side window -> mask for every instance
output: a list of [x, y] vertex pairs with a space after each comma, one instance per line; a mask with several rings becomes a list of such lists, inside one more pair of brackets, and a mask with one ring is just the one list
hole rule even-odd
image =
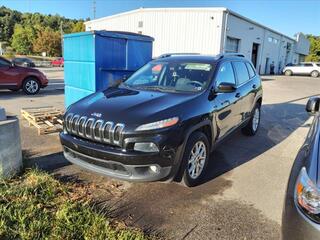
[[238, 82], [239, 85], [248, 81], [249, 79], [249, 74], [246, 66], [244, 62], [236, 61], [237, 62], [233, 62], [233, 66], [234, 65], [237, 76]]
[[249, 73], [249, 77], [252, 78], [256, 75], [255, 71], [252, 66], [252, 65], [247, 62], [246, 61], [246, 65]]
[[307, 67], [312, 67], [314, 66], [310, 63], [305, 63], [304, 66]]
[[231, 64], [231, 62], [224, 62], [220, 67], [217, 74], [215, 82], [216, 86], [223, 82], [231, 83], [235, 84], [235, 78], [233, 68]]
[[10, 63], [2, 59], [0, 59], [0, 67], [5, 67], [10, 66]]

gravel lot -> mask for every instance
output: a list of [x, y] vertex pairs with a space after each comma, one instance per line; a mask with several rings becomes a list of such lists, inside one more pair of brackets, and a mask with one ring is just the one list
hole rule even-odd
[[[286, 185], [290, 170], [296, 154], [305, 139], [311, 120], [304, 110], [305, 104], [310, 96], [320, 95], [320, 78], [273, 76], [264, 76], [263, 80], [264, 94], [261, 128], [256, 136], [252, 138], [244, 136], [239, 132], [235, 134], [212, 154], [209, 169], [205, 183], [195, 188], [187, 188], [175, 183], [131, 183], [113, 180], [84, 171], [75, 166], [68, 164], [62, 156], [57, 134], [38, 137], [34, 129], [28, 127], [25, 121], [21, 121], [22, 141], [29, 164], [36, 162], [39, 166], [51, 170], [65, 179], [75, 178], [96, 186], [94, 196], [109, 205], [115, 207], [117, 215], [121, 216], [130, 224], [138, 225], [150, 230], [156, 229], [168, 238], [177, 239], [279, 239], [280, 231], [281, 215]], [[21, 107], [52, 105], [63, 108], [63, 74], [61, 69], [44, 69], [50, 80], [50, 86], [38, 95], [33, 97], [25, 96], [22, 92], [16, 93], [5, 91], [0, 91], [0, 104], [6, 108], [9, 113], [18, 114]]]

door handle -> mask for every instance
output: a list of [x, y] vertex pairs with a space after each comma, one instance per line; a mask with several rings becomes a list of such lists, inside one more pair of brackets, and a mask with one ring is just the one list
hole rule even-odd
[[256, 89], [256, 85], [255, 84], [251, 87], [254, 89]]
[[240, 98], [241, 94], [239, 93], [240, 92], [236, 93], [235, 97], [238, 98]]

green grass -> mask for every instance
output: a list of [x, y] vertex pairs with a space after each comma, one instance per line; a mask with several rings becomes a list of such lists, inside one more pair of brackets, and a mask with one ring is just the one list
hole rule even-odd
[[92, 207], [92, 203], [82, 188], [72, 184], [64, 184], [55, 179], [47, 173], [36, 170], [29, 170], [20, 177], [8, 180], [0, 180], [0, 239], [59, 239], [63, 240], [72, 239], [105, 239], [142, 240], [152, 238], [145, 235], [142, 231], [128, 227], [121, 223], [110, 220], [101, 212]]

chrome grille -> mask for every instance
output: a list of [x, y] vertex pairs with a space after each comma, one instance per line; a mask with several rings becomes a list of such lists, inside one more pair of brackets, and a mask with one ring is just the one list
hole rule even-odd
[[84, 138], [99, 142], [120, 146], [122, 145], [123, 136], [123, 132], [125, 127], [125, 125], [121, 123], [114, 124], [113, 122], [109, 121], [105, 121], [100, 119], [96, 120], [95, 118], [88, 117], [70, 113], [66, 115], [64, 123], [66, 131], [70, 134]]

